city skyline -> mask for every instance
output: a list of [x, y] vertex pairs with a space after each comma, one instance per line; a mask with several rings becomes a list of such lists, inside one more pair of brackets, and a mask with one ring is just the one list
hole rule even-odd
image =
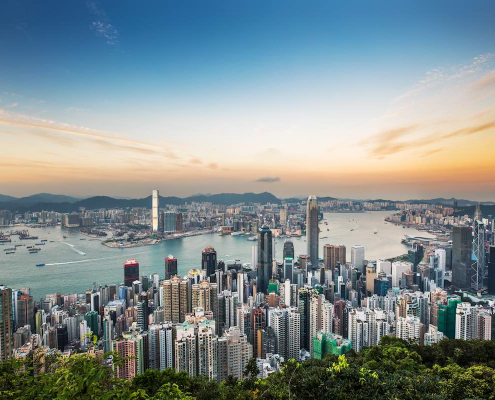
[[89, 1], [72, 4], [57, 2], [40, 5], [30, 1], [8, 2], [0, 22], [0, 49], [0, 145], [3, 151], [0, 167], [1, 193], [20, 196], [38, 192], [62, 193], [82, 197], [97, 195], [144, 197], [155, 187], [164, 195], [188, 196], [196, 193], [245, 192], [270, 192], [280, 197], [302, 196], [306, 193], [345, 198], [386, 198], [400, 200], [415, 198], [454, 197], [486, 201], [495, 199], [495, 162], [490, 155], [495, 148], [495, 30], [491, 18], [495, 5], [490, 2], [427, 2], [348, 5], [319, 2], [289, 6], [283, 3], [225, 3], [181, 5], [155, 1], [143, 7], [131, 2], [114, 7], [105, 2]]

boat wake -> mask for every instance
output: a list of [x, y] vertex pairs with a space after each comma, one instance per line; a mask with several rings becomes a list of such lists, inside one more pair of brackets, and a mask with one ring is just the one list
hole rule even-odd
[[[47, 263], [44, 265], [48, 266], [65, 265], [70, 264], [74, 264], [91, 262], [105, 260], [120, 258], [122, 258], [122, 254], [118, 256], [113, 256], [101, 258], [89, 259], [73, 261], [62, 262], [52, 263]], [[126, 254], [126, 256], [132, 256], [146, 253], [144, 250], [143, 252], [139, 252], [130, 254]]]

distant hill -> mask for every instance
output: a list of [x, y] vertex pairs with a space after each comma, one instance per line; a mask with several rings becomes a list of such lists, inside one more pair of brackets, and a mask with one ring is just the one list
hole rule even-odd
[[[16, 210], [20, 212], [31, 211], [46, 211], [69, 212], [76, 211], [82, 208], [89, 209], [112, 208], [151, 207], [151, 196], [139, 199], [119, 199], [106, 196], [98, 196], [87, 198], [82, 200], [67, 196], [41, 194], [30, 196], [27, 198], [16, 199], [9, 201], [2, 201], [0, 198], [0, 209]], [[262, 204], [271, 203], [280, 204], [281, 200], [272, 194], [267, 192], [257, 194], [253, 193], [235, 194], [237, 193], [226, 193], [211, 195], [197, 195], [184, 198], [174, 197], [164, 197], [160, 196], [160, 205], [182, 205], [186, 203], [197, 202], [209, 202], [220, 205], [228, 205], [242, 203], [258, 203]], [[40, 201], [25, 200], [31, 198], [35, 198], [39, 195]]]
[[17, 198], [12, 196], [4, 195], [0, 194], [0, 202], [7, 202], [17, 200]]
[[[448, 199], [444, 198], [433, 198], [435, 199], [413, 200], [407, 200], [406, 203], [413, 204], [438, 204], [453, 205], [456, 200], [458, 205], [460, 207], [479, 204], [478, 202], [469, 200], [452, 198]], [[485, 205], [495, 205], [495, 202], [489, 201], [485, 202], [479, 202], [480, 204]]]

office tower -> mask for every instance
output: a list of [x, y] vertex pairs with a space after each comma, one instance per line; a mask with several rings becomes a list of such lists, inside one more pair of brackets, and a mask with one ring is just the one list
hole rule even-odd
[[57, 346], [58, 350], [63, 352], [68, 343], [68, 334], [67, 325], [65, 324], [60, 324], [56, 326], [56, 328]]
[[488, 273], [488, 293], [492, 295], [495, 294], [495, 246], [490, 246], [489, 249]]
[[473, 276], [471, 265], [472, 249], [472, 229], [465, 226], [454, 226], [452, 232], [453, 241], [452, 256], [452, 286], [459, 289], [466, 290], [471, 289], [472, 276]]
[[266, 294], [268, 289], [268, 284], [272, 276], [272, 265], [273, 261], [272, 256], [272, 248], [273, 244], [272, 237], [272, 232], [267, 226], [263, 226], [260, 231], [258, 237], [258, 254], [257, 277], [257, 292]]
[[293, 269], [294, 271], [294, 261], [292, 258], [288, 257], [284, 258], [284, 278], [288, 280], [291, 284], [293, 280], [292, 273]]
[[313, 195], [309, 196], [307, 201], [306, 216], [306, 232], [307, 248], [307, 252], [310, 257], [311, 263], [313, 268], [317, 268], [318, 264], [319, 236], [319, 229], [318, 225], [319, 219], [319, 211], [318, 204], [316, 196]]
[[482, 309], [477, 311], [476, 315], [475, 328], [475, 338], [483, 340], [491, 340], [492, 336], [491, 333], [492, 333], [491, 329], [492, 323], [492, 315], [488, 312]]
[[253, 346], [253, 357], [261, 358], [262, 352], [261, 340], [258, 342], [258, 332], [263, 331], [266, 327], [266, 317], [265, 312], [263, 308], [253, 308], [251, 311], [251, 343]]
[[441, 248], [437, 249], [435, 249], [435, 256], [439, 257], [438, 258], [438, 268], [444, 271], [446, 270], [446, 253], [445, 249]]
[[256, 269], [258, 264], [258, 247], [257, 245], [253, 245], [252, 248], [252, 260], [251, 265], [252, 269]]
[[113, 344], [114, 332], [113, 325], [114, 323], [112, 319], [105, 319], [103, 322], [103, 349], [105, 353], [111, 351], [112, 351]]
[[124, 263], [124, 282], [125, 286], [130, 287], [132, 287], [133, 282], [139, 279], [139, 264], [135, 259], [126, 260], [128, 261]]
[[364, 272], [364, 268], [365, 250], [364, 246], [358, 245], [353, 245], [351, 249], [351, 264], [355, 266], [360, 272]]
[[419, 264], [423, 259], [424, 255], [424, 248], [423, 244], [419, 243], [414, 243], [412, 249], [408, 251], [408, 255], [409, 261], [413, 264], [413, 268], [412, 270], [413, 272], [417, 272], [417, 268]]
[[0, 286], [0, 358], [2, 362], [12, 357], [12, 290], [4, 286]]
[[293, 240], [287, 239], [284, 241], [283, 252], [283, 259], [289, 258], [294, 259], [294, 245], [292, 241]]
[[164, 232], [172, 233], [176, 231], [176, 213], [172, 211], [167, 211], [163, 213], [164, 228]]
[[157, 190], [153, 190], [152, 193], [152, 231], [153, 233], [157, 233], [159, 229], [159, 191]]
[[404, 273], [409, 270], [412, 270], [413, 264], [409, 262], [408, 262], [397, 261], [392, 263], [392, 287], [399, 287], [401, 283], [403, 273]]
[[175, 231], [181, 233], [179, 232], [183, 232], [183, 214], [180, 212], [176, 214], [176, 222]]
[[92, 335], [94, 335], [99, 336], [98, 321], [98, 313], [95, 311], [89, 311], [84, 315], [84, 319], [87, 323], [88, 328], [90, 331]]
[[317, 292], [312, 289], [308, 288], [303, 288], [299, 290], [298, 307], [299, 312], [300, 316], [300, 325], [301, 331], [300, 335], [301, 343], [301, 348], [308, 350], [310, 349], [310, 328], [311, 308], [310, 306], [312, 297], [317, 295]]
[[366, 266], [366, 295], [369, 296], [373, 295], [375, 293], [374, 291], [374, 287], [375, 279], [377, 276], [377, 272], [376, 267], [372, 264], [368, 264], [368, 266]]
[[158, 232], [162, 234], [164, 233], [164, 212], [161, 210], [159, 210], [158, 213]]
[[384, 272], [385, 274], [385, 276], [391, 275], [392, 273], [392, 263], [389, 261], [381, 260], [377, 260], [377, 266], [376, 271], [378, 275], [380, 272]]
[[244, 272], [242, 270], [237, 273], [237, 286], [238, 300], [240, 305], [242, 306], [244, 303]]
[[198, 328], [197, 339], [197, 349], [198, 367], [197, 374], [204, 376], [211, 380], [216, 379], [218, 366], [217, 363], [217, 338], [212, 327], [205, 327], [207, 326]]
[[169, 280], [172, 276], [177, 275], [178, 271], [178, 262], [176, 257], [175, 259], [173, 255], [169, 255], [169, 256], [165, 258], [165, 280]]
[[217, 254], [214, 248], [210, 246], [208, 246], [203, 250], [202, 255], [202, 269], [207, 271], [206, 272], [206, 276], [209, 277], [215, 274], [215, 273], [217, 266]]
[[287, 209], [286, 207], [282, 207], [280, 211], [280, 225], [283, 227], [285, 227], [287, 222]]
[[136, 342], [132, 340], [118, 340], [115, 344], [115, 349], [121, 358], [122, 362], [118, 364], [116, 370], [116, 374], [118, 378], [126, 379], [130, 379], [134, 378], [137, 374], [136, 361]]
[[[485, 238], [485, 227], [483, 223], [480, 219], [475, 219], [474, 224], [472, 247], [471, 268], [472, 271], [471, 284], [472, 289], [476, 291], [483, 289], [483, 282], [485, 274], [485, 259], [486, 255]], [[481, 218], [481, 211], [478, 206], [475, 218]]]
[[29, 325], [32, 332], [35, 327], [34, 324], [34, 302], [33, 297], [27, 294], [23, 294], [17, 299], [16, 312], [16, 327], [22, 327]]
[[339, 245], [325, 244], [323, 249], [324, 255], [324, 262], [325, 268], [333, 271], [336, 267], [338, 262], [342, 265], [346, 263], [346, 247], [343, 245]]

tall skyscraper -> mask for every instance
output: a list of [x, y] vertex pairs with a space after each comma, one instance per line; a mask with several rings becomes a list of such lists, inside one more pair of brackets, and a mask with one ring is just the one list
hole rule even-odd
[[258, 292], [267, 294], [268, 284], [272, 276], [272, 265], [273, 261], [272, 256], [272, 233], [269, 227], [265, 226], [261, 228], [258, 237], [258, 254], [257, 277], [257, 288]]
[[158, 232], [159, 228], [159, 191], [157, 190], [153, 190], [152, 193], [152, 232], [154, 233]]
[[178, 260], [173, 255], [169, 255], [169, 256], [165, 258], [165, 280], [169, 280], [172, 276], [177, 275], [178, 271]]
[[364, 266], [365, 250], [364, 246], [360, 245], [353, 245], [351, 249], [351, 263], [359, 270], [357, 271], [363, 272], [364, 270]]
[[488, 273], [488, 293], [491, 294], [495, 294], [495, 246], [490, 246], [489, 251]]
[[319, 234], [318, 219], [319, 211], [318, 204], [316, 196], [313, 195], [309, 196], [307, 201], [306, 218], [306, 232], [307, 248], [307, 252], [309, 256], [312, 264], [312, 268], [317, 268], [318, 264]]
[[473, 272], [471, 267], [472, 247], [472, 228], [465, 226], [454, 226], [452, 235], [453, 239], [452, 260], [452, 285], [456, 288], [466, 290], [471, 289], [471, 285]]
[[486, 257], [485, 236], [485, 227], [482, 218], [480, 206], [478, 205], [476, 210], [475, 217], [473, 235], [471, 265], [472, 272], [471, 285], [473, 289], [477, 291], [483, 289], [483, 281], [485, 274], [485, 261]]
[[202, 269], [207, 271], [206, 272], [207, 277], [209, 277], [215, 274], [216, 269], [217, 265], [217, 254], [214, 248], [210, 246], [208, 246], [203, 250], [202, 255]]
[[294, 259], [294, 245], [292, 241], [293, 240], [287, 239], [284, 241], [283, 254], [283, 259], [289, 258]]
[[324, 264], [326, 269], [330, 269], [332, 270], [336, 267], [337, 263], [344, 264], [346, 263], [346, 247], [343, 245], [339, 245], [325, 244], [323, 249], [324, 253]]
[[12, 357], [12, 290], [4, 286], [0, 286], [0, 360], [3, 361]]
[[137, 280], [139, 279], [139, 264], [135, 259], [126, 260], [128, 261], [124, 263], [124, 282], [125, 286], [130, 287], [132, 287], [132, 283]]

